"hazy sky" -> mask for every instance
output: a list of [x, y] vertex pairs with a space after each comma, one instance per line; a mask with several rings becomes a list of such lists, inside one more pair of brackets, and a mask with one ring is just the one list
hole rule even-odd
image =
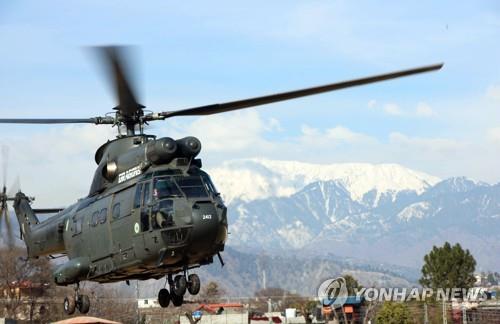
[[[492, 183], [500, 181], [500, 6], [497, 1], [422, 1], [404, 4], [400, 1], [253, 1], [243, 4], [232, 1], [175, 3], [163, 1], [0, 1], [0, 111], [2, 117], [89, 117], [103, 115], [116, 105], [94, 56], [86, 47], [107, 44], [135, 44], [136, 75], [141, 101], [150, 110], [171, 110], [277, 92], [444, 61], [445, 67], [438, 72], [205, 118], [179, 118], [153, 125], [149, 131], [162, 136], [196, 135], [202, 141], [204, 165], [214, 167], [228, 158], [261, 157], [326, 163], [349, 162], [398, 163], [442, 178], [463, 175]], [[92, 155], [99, 144], [114, 136], [114, 130], [104, 126], [2, 126], [0, 141], [10, 147], [9, 183], [16, 174], [21, 176], [23, 189], [44, 204], [66, 204], [88, 191], [95, 166]]]

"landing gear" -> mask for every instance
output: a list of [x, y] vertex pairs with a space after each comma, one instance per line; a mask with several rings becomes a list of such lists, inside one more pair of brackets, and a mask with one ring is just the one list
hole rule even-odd
[[177, 275], [174, 280], [173, 283], [173, 285], [171, 285], [171, 292], [173, 292], [173, 294], [178, 296], [182, 296], [185, 294], [187, 286], [187, 281], [185, 276], [183, 275]]
[[76, 305], [81, 314], [86, 314], [89, 312], [90, 306], [90, 300], [88, 296], [86, 295], [78, 295]]
[[175, 307], [179, 307], [183, 304], [184, 298], [184, 296], [183, 295], [179, 296], [175, 294], [171, 294], [172, 303]]
[[71, 315], [74, 314], [76, 308], [76, 304], [75, 300], [73, 296], [66, 296], [63, 304], [64, 311], [67, 315]]
[[172, 275], [168, 274], [168, 280], [170, 287], [170, 296], [172, 303], [175, 307], [178, 307], [182, 305], [184, 300], [184, 295], [186, 291], [187, 287], [187, 283], [186, 278], [184, 275], [177, 275], [172, 281]]
[[78, 309], [80, 313], [85, 314], [89, 313], [90, 305], [90, 298], [86, 295], [79, 294], [79, 283], [77, 283], [74, 296], [66, 296], [63, 304], [64, 312], [68, 315], [74, 314], [75, 310]]
[[158, 302], [162, 308], [168, 307], [168, 306], [171, 301], [174, 306], [178, 307], [182, 305], [184, 301], [184, 296], [187, 290], [192, 296], [198, 294], [200, 290], [200, 280], [197, 274], [190, 274], [186, 279], [186, 272], [182, 275], [177, 275], [174, 279], [170, 273], [167, 278], [170, 289], [168, 290], [165, 288], [161, 289], [158, 294]]
[[169, 303], [170, 303], [171, 297], [169, 291], [166, 289], [164, 288], [160, 290], [158, 294], [158, 301], [161, 307], [164, 308], [168, 307]]
[[201, 285], [200, 282], [199, 276], [195, 274], [190, 274], [188, 277], [187, 284], [187, 288], [188, 292], [192, 295], [196, 295], [199, 293]]

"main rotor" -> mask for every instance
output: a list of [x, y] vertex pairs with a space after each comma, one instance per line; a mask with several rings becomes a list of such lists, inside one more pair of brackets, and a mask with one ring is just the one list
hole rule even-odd
[[114, 114], [88, 118], [68, 119], [62, 118], [38, 119], [0, 119], [0, 123], [31, 124], [62, 124], [71, 123], [108, 124], [126, 128], [126, 135], [131, 136], [135, 135], [137, 128], [142, 135], [144, 127], [148, 122], [162, 120], [177, 116], [192, 116], [209, 115], [258, 106], [281, 101], [362, 85], [398, 78], [441, 69], [443, 64], [436, 64], [367, 77], [307, 88], [235, 101], [201, 106], [178, 110], [156, 112], [144, 112], [145, 106], [139, 103], [130, 79], [127, 67], [129, 66], [125, 59], [125, 47], [107, 46], [96, 48], [105, 66], [117, 100], [118, 104], [114, 109]]

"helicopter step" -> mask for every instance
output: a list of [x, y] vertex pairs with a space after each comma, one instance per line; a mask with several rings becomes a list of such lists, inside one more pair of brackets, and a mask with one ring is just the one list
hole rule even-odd
[[158, 302], [163, 309], [169, 306], [170, 302], [176, 307], [178, 307], [182, 305], [184, 301], [184, 296], [187, 291], [192, 295], [197, 295], [200, 290], [200, 281], [199, 276], [195, 274], [190, 274], [186, 279], [186, 274], [182, 275], [178, 275], [173, 278], [169, 273], [167, 281], [169, 284], [170, 291], [165, 288], [161, 289], [158, 294]]
[[63, 305], [64, 312], [68, 315], [74, 314], [77, 308], [81, 314], [87, 314], [90, 309], [90, 300], [88, 295], [79, 294], [79, 283], [77, 283], [74, 296], [70, 295], [65, 297]]

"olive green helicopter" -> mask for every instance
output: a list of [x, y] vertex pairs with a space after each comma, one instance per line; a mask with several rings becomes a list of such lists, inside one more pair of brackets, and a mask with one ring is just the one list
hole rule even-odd
[[[241, 100], [171, 111], [149, 112], [140, 104], [130, 81], [123, 47], [110, 46], [98, 48], [112, 83], [118, 103], [113, 112], [102, 117], [75, 119], [0, 119], [0, 123], [31, 124], [62, 124], [73, 123], [117, 126], [119, 136], [96, 149], [95, 158], [97, 166], [88, 196], [65, 208], [35, 209], [31, 207], [33, 199], [20, 191], [9, 196], [5, 186], [0, 194], [0, 219], [9, 224], [8, 202], [12, 202], [20, 229], [20, 237], [26, 245], [28, 257], [64, 256], [68, 259], [59, 265], [52, 275], [56, 285], [75, 285], [75, 293], [64, 298], [64, 309], [67, 314], [73, 314], [77, 308], [81, 314], [87, 313], [90, 307], [89, 296], [79, 293], [79, 282], [86, 281], [105, 283], [166, 278], [169, 288], [160, 289], [157, 300], [162, 307], [183, 305], [185, 293], [196, 295], [200, 290], [200, 278], [191, 270], [212, 263], [215, 257], [224, 265], [221, 255], [228, 235], [227, 208], [207, 173], [202, 170], [202, 161], [196, 158], [201, 149], [201, 142], [193, 136], [180, 139], [160, 138], [144, 133], [144, 126], [151, 122], [179, 116], [195, 116], [217, 114], [357, 86], [441, 69], [443, 63], [297, 90]], [[12, 229], [7, 225], [8, 242], [12, 244]], [[54, 214], [41, 222], [38, 214]]]

